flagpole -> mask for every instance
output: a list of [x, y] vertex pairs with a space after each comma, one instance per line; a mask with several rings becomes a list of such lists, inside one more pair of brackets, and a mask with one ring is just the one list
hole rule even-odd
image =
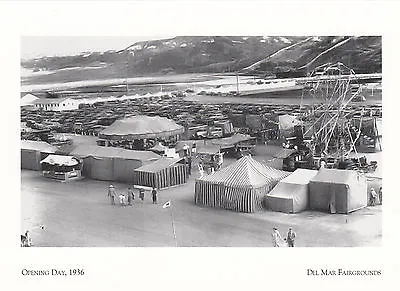
[[173, 232], [175, 244], [177, 248], [178, 247], [178, 243], [177, 241], [175, 228], [173, 215], [172, 206], [170, 207], [171, 211], [170, 209], [171, 219]]

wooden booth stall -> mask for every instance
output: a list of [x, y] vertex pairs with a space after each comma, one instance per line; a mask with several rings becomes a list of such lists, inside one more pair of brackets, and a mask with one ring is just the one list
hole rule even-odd
[[53, 155], [49, 155], [44, 159], [40, 162], [42, 167], [43, 176], [46, 177], [64, 181], [67, 181], [72, 179], [76, 179], [81, 177], [81, 173], [82, 165], [81, 161], [76, 158], [71, 156]]
[[214, 146], [218, 146], [222, 152], [230, 156], [234, 156], [240, 159], [244, 155], [251, 154], [255, 146], [256, 138], [249, 135], [239, 133], [232, 136], [213, 140], [211, 142]]
[[152, 163], [143, 166], [139, 168], [135, 169], [133, 176], [133, 182], [135, 186], [143, 186], [160, 189], [167, 188], [173, 186], [185, 184], [187, 182], [188, 178], [187, 170], [186, 169], [187, 165], [184, 164], [184, 158], [173, 158], [163, 157], [158, 160]]
[[208, 146], [203, 146], [198, 148], [197, 151], [197, 155], [199, 167], [201, 167], [201, 169], [207, 173], [210, 173], [214, 171], [218, 171], [222, 166], [223, 162], [223, 153], [220, 152], [220, 148], [217, 146], [206, 145]]

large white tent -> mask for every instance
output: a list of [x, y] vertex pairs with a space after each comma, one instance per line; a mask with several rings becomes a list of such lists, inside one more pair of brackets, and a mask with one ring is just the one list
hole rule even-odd
[[28, 106], [33, 105], [33, 102], [39, 99], [39, 98], [32, 94], [29, 93], [25, 95], [20, 99], [20, 106], [22, 107], [24, 106]]
[[367, 206], [367, 181], [365, 176], [355, 171], [347, 170], [328, 169], [322, 168], [315, 177], [311, 179], [309, 184], [310, 200], [310, 209], [316, 210], [329, 211], [332, 213], [348, 213]]

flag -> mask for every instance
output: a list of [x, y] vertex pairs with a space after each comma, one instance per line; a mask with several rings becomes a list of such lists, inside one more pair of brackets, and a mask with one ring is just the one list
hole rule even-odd
[[170, 207], [171, 206], [171, 202], [169, 201], [167, 201], [163, 206], [164, 209]]

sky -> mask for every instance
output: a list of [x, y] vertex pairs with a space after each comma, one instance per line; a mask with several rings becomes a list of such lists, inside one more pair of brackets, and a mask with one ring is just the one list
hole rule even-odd
[[78, 54], [82, 52], [95, 51], [120, 50], [136, 42], [146, 40], [169, 38], [172, 36], [153, 36], [149, 37], [143, 36], [78, 36], [21, 36], [21, 58], [26, 59], [44, 56], [50, 56], [71, 55]]

